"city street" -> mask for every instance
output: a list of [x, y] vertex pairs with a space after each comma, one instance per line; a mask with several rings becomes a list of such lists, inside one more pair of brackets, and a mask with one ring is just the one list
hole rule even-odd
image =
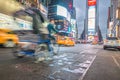
[[[1, 0], [0, 3], [0, 80], [120, 80], [120, 0], [5, 0]], [[60, 49], [54, 47], [54, 43], [61, 45]], [[18, 52], [22, 54], [12, 54]], [[117, 48], [115, 49], [107, 49], [109, 48]], [[55, 52], [59, 50], [59, 54]], [[45, 49], [51, 50], [49, 52]], [[53, 53], [55, 54], [46, 54], [48, 53]], [[14, 46], [18, 46], [14, 48]], [[36, 45], [41, 44], [43, 45]]]
[[[33, 62], [33, 58], [28, 57], [20, 59], [15, 58], [12, 54], [10, 48], [0, 48], [0, 80], [116, 80], [120, 80], [120, 75], [119, 77], [120, 71], [120, 52], [116, 50], [104, 50], [102, 49], [102, 45], [78, 44], [73, 47], [62, 47], [61, 46], [59, 55], [54, 56], [52, 61], [46, 61], [36, 64]], [[100, 72], [100, 73], [98, 72], [99, 70]], [[110, 78], [111, 76], [111, 79]]]

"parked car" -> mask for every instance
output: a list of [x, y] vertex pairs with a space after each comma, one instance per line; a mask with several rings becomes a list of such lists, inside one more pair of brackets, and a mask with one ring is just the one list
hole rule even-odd
[[0, 29], [0, 44], [1, 44], [5, 47], [13, 47], [17, 44], [19, 43], [19, 39], [17, 35], [15, 34], [14, 33], [12, 30], [6, 29]]
[[104, 49], [111, 48], [119, 49], [120, 51], [120, 39], [116, 37], [109, 37], [105, 40], [104, 41], [104, 46], [103, 47]]

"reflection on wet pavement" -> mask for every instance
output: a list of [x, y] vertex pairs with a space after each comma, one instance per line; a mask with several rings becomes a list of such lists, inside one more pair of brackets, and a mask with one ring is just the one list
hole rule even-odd
[[[81, 76], [90, 65], [93, 58], [94, 57], [96, 56], [94, 55], [86, 55], [82, 54], [84, 55], [75, 54], [71, 54], [73, 56], [71, 58], [71, 56], [68, 57], [69, 54], [70, 56], [70, 53], [67, 55], [68, 54], [64, 54], [60, 56], [54, 56], [55, 61], [54, 62], [54, 63], [49, 64], [49, 66], [55, 68], [57, 66], [62, 66], [58, 68], [60, 69], [57, 69], [54, 73], [50, 74], [50, 77], [54, 79], [50, 79], [53, 80], [78, 80], [78, 79], [80, 76], [80, 74]], [[83, 57], [84, 59], [85, 60], [82, 59]]]
[[13, 65], [12, 64], [12, 68], [13, 68], [18, 71], [23, 72], [30, 73], [28, 74], [33, 74], [42, 75], [42, 74], [48, 78], [50, 78], [50, 80], [78, 80], [78, 79], [85, 71], [90, 65], [90, 64], [92, 60], [95, 55], [88, 55], [82, 54], [85, 56], [83, 56], [80, 54], [75, 54], [71, 53], [67, 54], [69, 53], [65, 53], [63, 54], [54, 56], [53, 59], [55, 60], [51, 61], [45, 61], [37, 64], [23, 63], [17, 63]]
[[66, 68], [61, 69], [68, 72], [77, 73], [82, 73], [86, 70], [82, 68], [81, 68], [70, 70], [72, 69]]
[[[58, 55], [53, 56], [53, 60], [49, 61], [43, 61], [37, 64], [33, 63], [33, 59], [29, 58], [27, 58], [17, 59], [10, 56], [9, 60], [8, 62], [4, 60], [4, 61], [3, 65], [0, 65], [0, 67], [2, 67], [2, 69], [1, 68], [0, 70], [1, 72], [5, 72], [1, 75], [6, 75], [6, 73], [12, 73], [10, 74], [11, 80], [16, 80], [16, 77], [15, 79], [14, 76], [18, 77], [19, 78], [24, 76], [27, 79], [22, 79], [23, 80], [78, 80], [84, 73], [90, 65], [93, 59], [96, 55], [95, 54], [96, 51], [94, 50], [90, 51], [90, 52], [85, 50], [81, 50], [83, 51], [73, 53], [71, 52], [63, 52]], [[6, 71], [2, 70], [3, 69], [7, 69]], [[5, 80], [7, 79], [2, 79]], [[17, 79], [18, 80], [21, 80], [19, 79]], [[3, 78], [5, 78], [4, 76]], [[94, 54], [91, 54], [92, 53]]]

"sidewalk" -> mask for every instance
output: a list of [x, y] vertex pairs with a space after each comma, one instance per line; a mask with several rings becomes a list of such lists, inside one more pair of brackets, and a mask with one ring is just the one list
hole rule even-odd
[[118, 52], [117, 50], [117, 53], [113, 51], [110, 52], [112, 53], [105, 53], [104, 49], [103, 51], [101, 50], [94, 61], [84, 77], [83, 80], [120, 80], [120, 53], [119, 55], [120, 51]]

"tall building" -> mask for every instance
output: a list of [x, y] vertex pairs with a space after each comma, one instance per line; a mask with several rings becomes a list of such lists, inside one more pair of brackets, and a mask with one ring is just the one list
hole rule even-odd
[[85, 13], [86, 16], [84, 22], [84, 28], [83, 32], [81, 36], [83, 36], [81, 38], [85, 40], [87, 40], [89, 36], [94, 36], [96, 31], [95, 21], [96, 15], [96, 6], [95, 8], [96, 4], [96, 0], [86, 0], [86, 15]]
[[86, 15], [85, 13], [86, 16], [84, 20], [84, 29], [81, 35], [81, 39], [86, 40], [94, 41], [92, 40], [96, 37], [97, 37], [97, 41], [102, 41], [103, 40], [103, 36], [101, 32], [101, 29], [99, 25], [99, 1], [101, 0], [86, 0]]
[[111, 0], [111, 6], [109, 8], [108, 14], [109, 12], [108, 21], [108, 33], [109, 35], [107, 36], [113, 36], [120, 37], [120, 0]]

